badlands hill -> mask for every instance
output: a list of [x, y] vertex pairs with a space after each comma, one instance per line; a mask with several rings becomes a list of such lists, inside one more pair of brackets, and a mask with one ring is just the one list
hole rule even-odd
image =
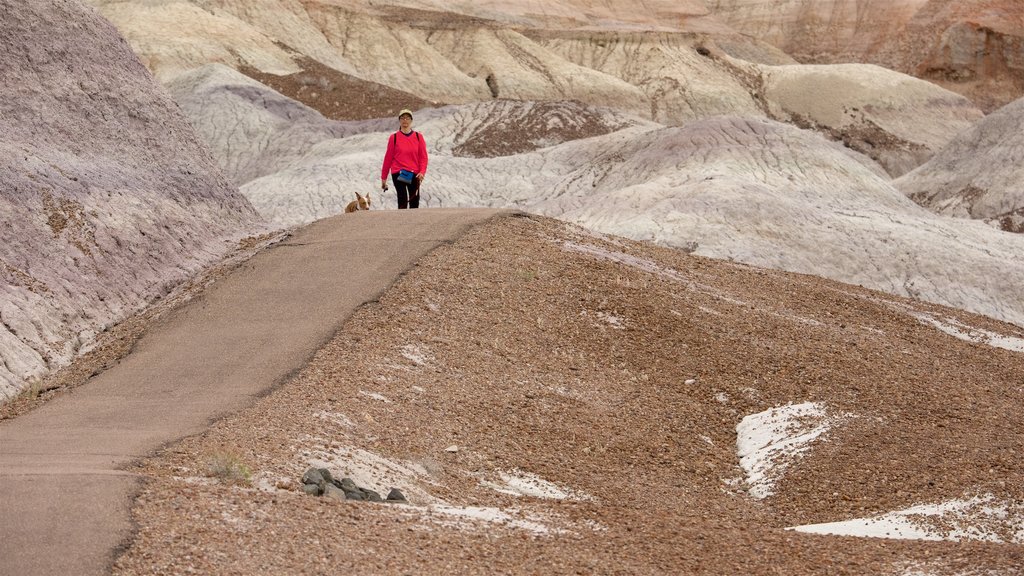
[[[1024, 238], [1002, 233], [980, 223], [936, 216], [907, 199], [875, 162], [812, 131], [762, 118], [716, 117], [673, 128], [610, 109], [579, 104], [498, 101], [417, 111], [417, 128], [429, 137], [432, 166], [422, 197], [427, 207], [487, 206], [512, 207], [569, 220], [599, 230], [753, 264], [820, 275], [894, 293], [921, 298], [1024, 324], [1024, 301], [1014, 283], [1024, 280]], [[358, 190], [391, 209], [392, 199], [375, 195], [373, 185], [392, 120], [332, 121], [225, 66], [214, 65], [182, 76], [168, 85], [221, 163], [262, 215], [281, 225], [296, 225], [340, 212]], [[994, 277], [1013, 278], [1012, 282], [993, 284]]]
[[171, 98], [155, 82], [114, 27], [91, 8], [72, 1], [17, 2], [4, 0], [0, 5], [0, 176], [0, 318], [0, 400], [16, 393], [29, 380], [67, 363], [102, 331], [157, 298], [233, 247], [233, 239], [258, 230], [259, 218], [250, 205], [224, 177]]
[[809, 2], [794, 0], [708, 0], [707, 4], [714, 15], [738, 30], [775, 45], [803, 63], [870, 62], [923, 78], [965, 95], [989, 112], [1019, 97], [1024, 91], [1024, 5], [1015, 0], [824, 0]]
[[[637, 11], [630, 3], [567, 4], [521, 3], [461, 4], [353, 2], [347, 3], [267, 0], [257, 3], [228, 0], [160, 3], [93, 0], [121, 30], [157, 77], [166, 83], [205, 64], [220, 63], [238, 69], [333, 118], [353, 120], [352, 108], [383, 118], [428, 102], [454, 104], [502, 99], [537, 101], [575, 101], [632, 113], [670, 126], [722, 113], [800, 122], [863, 150], [897, 175], [914, 168], [982, 115], [967, 100], [930, 84], [883, 73], [875, 67], [839, 67], [820, 73], [815, 68], [776, 70], [773, 65], [796, 64], [787, 55], [734, 31], [708, 17], [701, 2], [657, 4]], [[795, 94], [824, 94], [832, 98], [802, 99]], [[845, 88], [828, 90], [834, 79]], [[903, 126], [891, 116], [903, 114]]]
[[[33, 324], [24, 310], [103, 291], [99, 286], [52, 299], [21, 289], [19, 311], [4, 314], [12, 338], [7, 387], [88, 346], [93, 334], [170, 286], [226, 247], [208, 243], [254, 223], [254, 214], [229, 188], [236, 184], [264, 218], [279, 225], [299, 224], [339, 212], [359, 192], [370, 192], [385, 136], [399, 107], [416, 106], [418, 128], [428, 135], [434, 162], [424, 195], [427, 206], [514, 206], [584, 224], [598, 230], [649, 240], [707, 255], [824, 276], [1021, 322], [1024, 314], [1015, 286], [1022, 270], [1020, 240], [983, 226], [932, 217], [902, 199], [890, 179], [915, 169], [978, 121], [982, 113], [965, 98], [924, 81], [867, 64], [802, 66], [776, 48], [737, 32], [720, 13], [727, 7], [700, 2], [646, 4], [640, 11], [628, 3], [403, 3], [200, 0], [163, 3], [93, 0], [167, 88], [230, 181], [223, 182], [173, 108], [165, 115], [142, 113], [150, 97], [52, 99], [107, 121], [100, 131], [49, 125], [52, 134], [81, 134], [65, 143], [76, 150], [89, 148], [143, 170], [141, 190], [149, 177], [176, 189], [146, 202], [177, 202], [175, 210], [163, 210], [150, 229], [117, 270], [133, 270], [130, 282], [102, 271], [99, 281], [131, 295], [103, 295], [94, 319], [79, 318], [88, 307], [78, 301], [67, 318], [49, 311]], [[78, 234], [75, 222], [103, 218], [104, 211], [83, 201], [54, 196], [43, 209], [56, 215], [35, 239]], [[25, 123], [46, 91], [78, 93], [63, 86], [40, 85], [9, 118]], [[154, 243], [175, 242], [152, 273], [136, 263]], [[129, 96], [137, 90], [85, 80], [78, 92]], [[23, 285], [41, 279], [21, 259], [4, 273]], [[91, 50], [70, 56], [73, 78], [97, 65]], [[37, 62], [12, 55], [11, 78]], [[131, 147], [145, 140], [159, 121], [159, 129], [138, 161]], [[135, 63], [126, 83], [149, 81]], [[210, 196], [224, 199], [214, 210], [196, 209]], [[91, 198], [103, 186], [81, 184]], [[75, 238], [70, 239], [70, 266], [75, 266]], [[138, 91], [165, 97], [149, 84]], [[128, 136], [120, 139], [119, 121], [128, 125]], [[127, 58], [121, 42], [113, 60]], [[375, 206], [390, 207], [379, 195]]]
[[[376, 302], [357, 312], [301, 373], [255, 405], [172, 447], [135, 470], [150, 477], [134, 511], [139, 533], [116, 563], [115, 574], [455, 573], [462, 574], [894, 574], [898, 575], [1019, 574], [1024, 542], [1024, 411], [1024, 330], [971, 314], [812, 277], [753, 268], [609, 236], [539, 216], [495, 220], [427, 256]], [[306, 495], [301, 477], [313, 466], [384, 496], [397, 487], [409, 504], [380, 504]]]
[[[423, 193], [426, 206], [515, 207], [584, 224], [589, 228], [763, 266], [813, 274], [966, 309], [1024, 323], [1024, 307], [1015, 286], [1024, 275], [1022, 240], [983, 225], [934, 216], [908, 200], [890, 180], [917, 168], [984, 116], [968, 99], [923, 80], [869, 64], [801, 65], [782, 52], [730, 28], [723, 3], [680, 3], [506, 2], [498, 3], [259, 1], [95, 2], [113, 20], [173, 95], [226, 172], [266, 219], [287, 227], [338, 213], [358, 193], [372, 192], [386, 136], [402, 103], [416, 107], [416, 128], [427, 135], [433, 164]], [[890, 19], [904, 21], [918, 13], [908, 8]], [[375, 194], [376, 206], [390, 208], [392, 202]]]
[[[3, 354], [12, 382], [67, 361], [101, 330], [177, 285], [263, 223], [289, 227], [337, 213], [357, 192], [372, 188], [396, 108], [412, 106], [433, 158], [423, 199], [426, 206], [512, 206], [537, 214], [494, 221], [426, 257], [378, 300], [362, 308], [303, 370], [272, 393], [135, 468], [150, 480], [132, 505], [136, 532], [115, 561], [115, 574], [222, 573], [740, 573], [945, 575], [1020, 573], [1024, 519], [1024, 389], [1024, 237], [920, 207], [908, 185], [926, 176], [934, 153], [986, 140], [1018, 117], [1011, 105], [1003, 122], [986, 122], [973, 102], [931, 83], [870, 64], [804, 65], [766, 43], [739, 33], [719, 15], [724, 2], [526, 2], [225, 0], [92, 2], [125, 34], [127, 44], [91, 10], [69, 1], [0, 3], [3, 157]], [[397, 487], [408, 503], [381, 505], [308, 495], [327, 488], [309, 468], [322, 468], [382, 495]], [[118, 354], [76, 361], [80, 374], [94, 374]], [[910, 22], [926, 13], [891, 6], [892, 19]], [[995, 166], [1007, 176], [988, 179], [994, 199], [1013, 166]]]
[[963, 133], [925, 164], [895, 182], [897, 187], [915, 201], [941, 214], [985, 220], [1006, 231], [1024, 233], [1024, 99], [1019, 99], [988, 116], [982, 121]]

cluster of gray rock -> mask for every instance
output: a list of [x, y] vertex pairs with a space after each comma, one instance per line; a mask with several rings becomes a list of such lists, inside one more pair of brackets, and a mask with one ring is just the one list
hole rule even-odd
[[302, 476], [303, 491], [308, 494], [316, 496], [322, 496], [345, 500], [351, 500], [408, 504], [408, 500], [398, 488], [392, 488], [386, 498], [382, 498], [379, 493], [373, 490], [357, 486], [353, 480], [349, 478], [335, 479], [329, 470], [324, 468], [309, 468]]

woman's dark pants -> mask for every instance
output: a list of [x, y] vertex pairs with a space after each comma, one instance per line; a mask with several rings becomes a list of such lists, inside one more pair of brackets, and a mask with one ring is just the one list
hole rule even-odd
[[410, 208], [414, 209], [418, 208], [419, 202], [419, 193], [420, 181], [414, 177], [412, 183], [405, 183], [398, 180], [398, 174], [393, 172], [392, 178], [397, 194], [398, 209], [403, 209]]

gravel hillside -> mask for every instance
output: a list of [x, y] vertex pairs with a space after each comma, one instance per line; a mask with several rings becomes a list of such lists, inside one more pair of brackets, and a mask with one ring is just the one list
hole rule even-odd
[[[428, 256], [377, 302], [359, 311], [301, 373], [247, 410], [217, 422], [209, 432], [169, 447], [136, 469], [150, 478], [134, 509], [138, 533], [116, 564], [115, 574], [450, 573], [507, 574], [1018, 574], [1023, 563], [1024, 452], [1024, 331], [985, 318], [811, 277], [752, 268], [593, 233], [545, 218], [523, 216], [490, 223]], [[306, 495], [301, 477], [312, 466], [384, 495], [397, 487], [409, 503], [381, 504]], [[814, 535], [806, 531], [857, 532], [809, 525], [856, 519], [896, 539]]]

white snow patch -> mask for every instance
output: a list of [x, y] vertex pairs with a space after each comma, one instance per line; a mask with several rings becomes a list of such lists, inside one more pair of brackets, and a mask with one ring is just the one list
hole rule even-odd
[[496, 491], [510, 495], [562, 500], [582, 500], [593, 501], [593, 497], [582, 492], [563, 487], [543, 479], [536, 475], [519, 470], [514, 470], [510, 472], [499, 472], [501, 483], [482, 480], [481, 484]]
[[729, 401], [729, 397], [727, 393], [723, 392], [719, 392], [715, 394], [715, 400], [722, 404], [727, 404]]
[[760, 500], [774, 493], [774, 484], [788, 465], [791, 459], [808, 450], [809, 444], [829, 429], [831, 424], [827, 418], [824, 404], [808, 402], [777, 407], [745, 417], [737, 426], [737, 450], [741, 466], [746, 472], [750, 495]]
[[367, 391], [363, 390], [359, 390], [358, 393], [363, 396], [379, 401], [387, 403], [391, 403], [391, 400], [385, 396], [381, 394]]
[[826, 324], [818, 320], [801, 316], [786, 312], [770, 312], [771, 315], [786, 320], [801, 324], [818, 327], [826, 326]]
[[566, 223], [566, 229], [570, 234], [597, 239], [616, 246], [624, 247], [624, 243], [617, 238], [583, 226], [573, 226]]
[[941, 320], [925, 313], [912, 313], [913, 316], [923, 323], [932, 325], [941, 331], [960, 339], [970, 342], [986, 344], [990, 346], [1016, 352], [1024, 352], [1024, 338], [1003, 335], [987, 330], [972, 327], [964, 324], [952, 318]]
[[599, 259], [608, 260], [676, 281], [690, 283], [687, 279], [674, 270], [663, 268], [651, 260], [640, 258], [621, 252], [613, 251], [591, 245], [568, 241], [564, 241], [562, 245], [565, 250], [590, 255]]
[[[328, 468], [336, 478], [350, 477], [358, 486], [372, 489], [383, 495], [393, 487], [399, 488], [413, 504], [401, 508], [407, 512], [426, 515], [430, 520], [462, 529], [476, 529], [481, 523], [496, 524], [544, 535], [565, 533], [563, 529], [548, 526], [549, 520], [537, 514], [529, 514], [516, 509], [501, 509], [492, 507], [454, 506], [442, 499], [433, 496], [420, 485], [425, 482], [433, 484], [428, 471], [424, 466], [413, 462], [393, 460], [359, 448], [351, 447], [340, 447], [329, 452], [321, 450], [313, 451], [306, 462], [307, 467]], [[576, 492], [568, 491], [539, 479], [534, 484], [532, 474], [508, 475], [515, 482], [521, 482], [534, 490], [545, 492], [555, 489], [576, 497]], [[303, 441], [315, 441], [323, 439], [310, 436]]]
[[702, 293], [739, 307], [748, 307], [749, 303], [732, 297], [722, 293], [719, 289], [688, 279], [676, 270], [662, 267], [652, 261], [620, 252], [613, 251], [590, 245], [563, 240], [562, 245], [565, 250], [586, 254], [599, 259], [609, 260], [613, 262], [621, 264], [673, 281], [683, 284], [695, 292]]
[[[1020, 503], [1000, 502], [992, 495], [967, 499], [957, 499], [935, 504], [924, 504], [874, 517], [792, 527], [786, 529], [807, 533], [897, 539], [907, 539], [937, 541], [978, 541], [1019, 544], [1024, 543], [1024, 506]], [[1000, 533], [1013, 535], [1007, 540]], [[938, 528], [944, 526], [945, 530]]]

